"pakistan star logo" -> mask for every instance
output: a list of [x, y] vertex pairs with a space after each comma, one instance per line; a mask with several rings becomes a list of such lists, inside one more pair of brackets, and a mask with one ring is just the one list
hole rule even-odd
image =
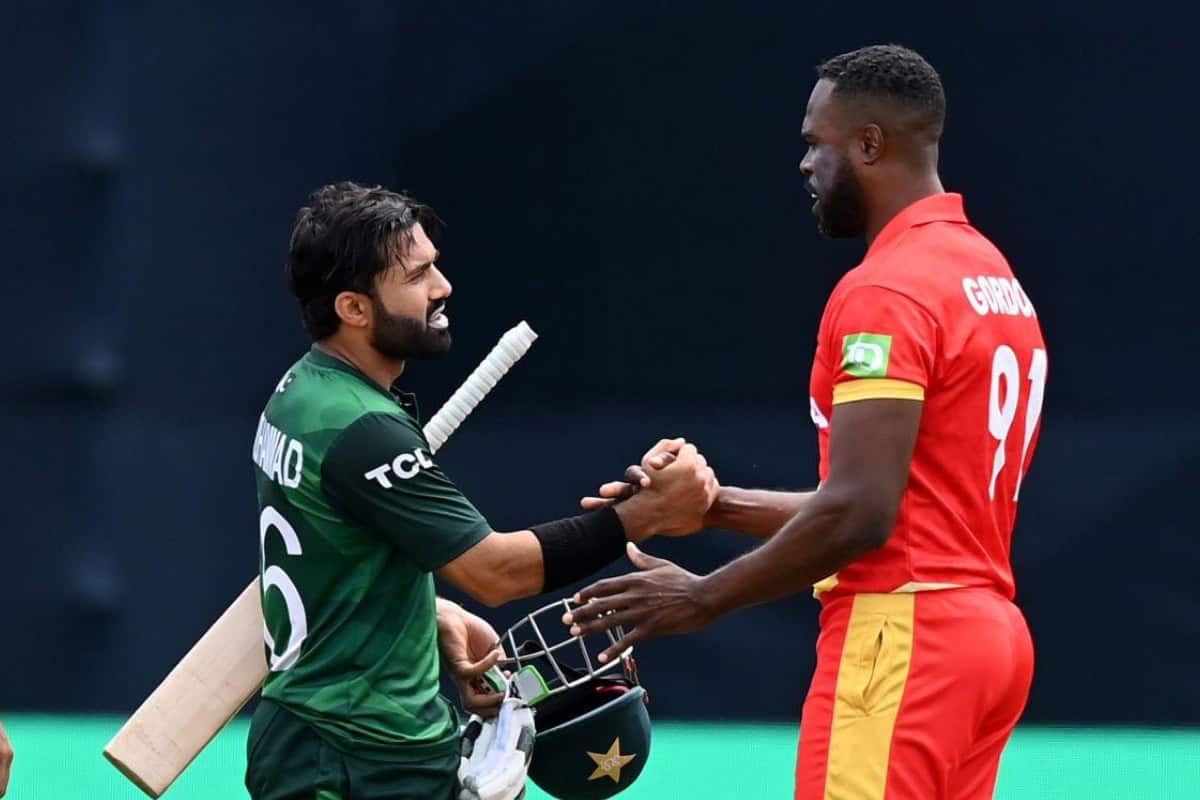
[[607, 776], [615, 783], [620, 783], [620, 769], [636, 758], [636, 754], [622, 755], [620, 751], [620, 742], [619, 737], [614, 740], [607, 753], [600, 754], [590, 752], [586, 754], [598, 765], [587, 780], [591, 781]]

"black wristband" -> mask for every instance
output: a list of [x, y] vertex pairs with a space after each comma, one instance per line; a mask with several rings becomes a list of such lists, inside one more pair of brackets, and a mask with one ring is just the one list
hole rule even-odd
[[540, 524], [530, 528], [541, 544], [544, 574], [543, 592], [553, 591], [569, 585], [590, 575], [620, 558], [625, 553], [626, 535], [620, 517], [611, 505], [577, 516]]

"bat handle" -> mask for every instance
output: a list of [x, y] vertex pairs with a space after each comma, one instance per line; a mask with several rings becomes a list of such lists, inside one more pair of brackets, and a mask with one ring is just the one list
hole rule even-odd
[[423, 429], [432, 453], [436, 453], [449, 437], [516, 362], [525, 354], [538, 336], [526, 322], [523, 321], [503, 335], [498, 343], [427, 424]]

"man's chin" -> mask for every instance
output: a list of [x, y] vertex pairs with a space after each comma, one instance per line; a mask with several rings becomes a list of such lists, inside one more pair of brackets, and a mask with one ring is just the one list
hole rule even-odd
[[411, 356], [411, 360], [427, 360], [439, 358], [445, 355], [450, 351], [452, 343], [451, 332], [447, 329], [442, 331], [430, 331], [430, 335], [423, 341], [418, 355]]
[[450, 350], [452, 341], [450, 333], [446, 330], [433, 335], [430, 331], [417, 342], [394, 347], [389, 346], [385, 343], [373, 342], [373, 348], [386, 357], [398, 361], [432, 360], [446, 355]]
[[855, 226], [845, 225], [831, 225], [824, 217], [817, 217], [817, 228], [818, 232], [822, 237], [833, 240], [849, 239], [853, 239], [862, 235], [862, 231]]
[[831, 228], [825, 219], [819, 217], [817, 220], [817, 230], [820, 236], [827, 239], [834, 240], [842, 238], [835, 229]]

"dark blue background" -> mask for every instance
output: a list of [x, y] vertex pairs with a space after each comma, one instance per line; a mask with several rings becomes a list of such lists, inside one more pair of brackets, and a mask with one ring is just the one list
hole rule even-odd
[[[281, 373], [308, 345], [280, 271], [293, 212], [315, 185], [345, 177], [412, 190], [447, 220], [443, 266], [453, 282], [456, 346], [449, 360], [414, 366], [405, 379], [432, 412], [508, 326], [527, 318], [542, 338], [439, 457], [497, 528], [510, 529], [571, 512], [577, 496], [618, 471], [659, 435], [687, 435], [702, 444], [725, 483], [804, 488], [815, 482], [816, 457], [805, 389], [816, 327], [827, 293], [863, 248], [817, 237], [798, 174], [800, 121], [818, 60], [862, 44], [897, 40], [919, 49], [941, 70], [950, 102], [942, 172], [948, 188], [965, 193], [974, 222], [1004, 249], [1039, 310], [1052, 359], [1041, 446], [1024, 491], [1014, 547], [1020, 601], [1031, 619], [1039, 654], [1029, 720], [1200, 723], [1200, 695], [1190, 687], [1200, 651], [1200, 539], [1192, 510], [1200, 469], [1195, 200], [1195, 15], [1139, 3], [942, 4], [656, 3], [610, 0], [604, 3], [351, 3], [336, 11], [225, 4], [82, 3], [6, 11], [0, 34], [2, 221], [0, 411], [5, 519], [0, 534], [0, 708], [128, 710], [138, 703], [246, 583], [257, 565], [250, 445], [258, 412]], [[659, 716], [796, 718], [811, 669], [817, 607], [805, 595], [728, 617], [701, 634], [642, 647], [641, 665]], [[716, 566], [747, 545], [729, 534], [649, 545], [697, 570]], [[503, 627], [529, 604], [489, 614]]]

